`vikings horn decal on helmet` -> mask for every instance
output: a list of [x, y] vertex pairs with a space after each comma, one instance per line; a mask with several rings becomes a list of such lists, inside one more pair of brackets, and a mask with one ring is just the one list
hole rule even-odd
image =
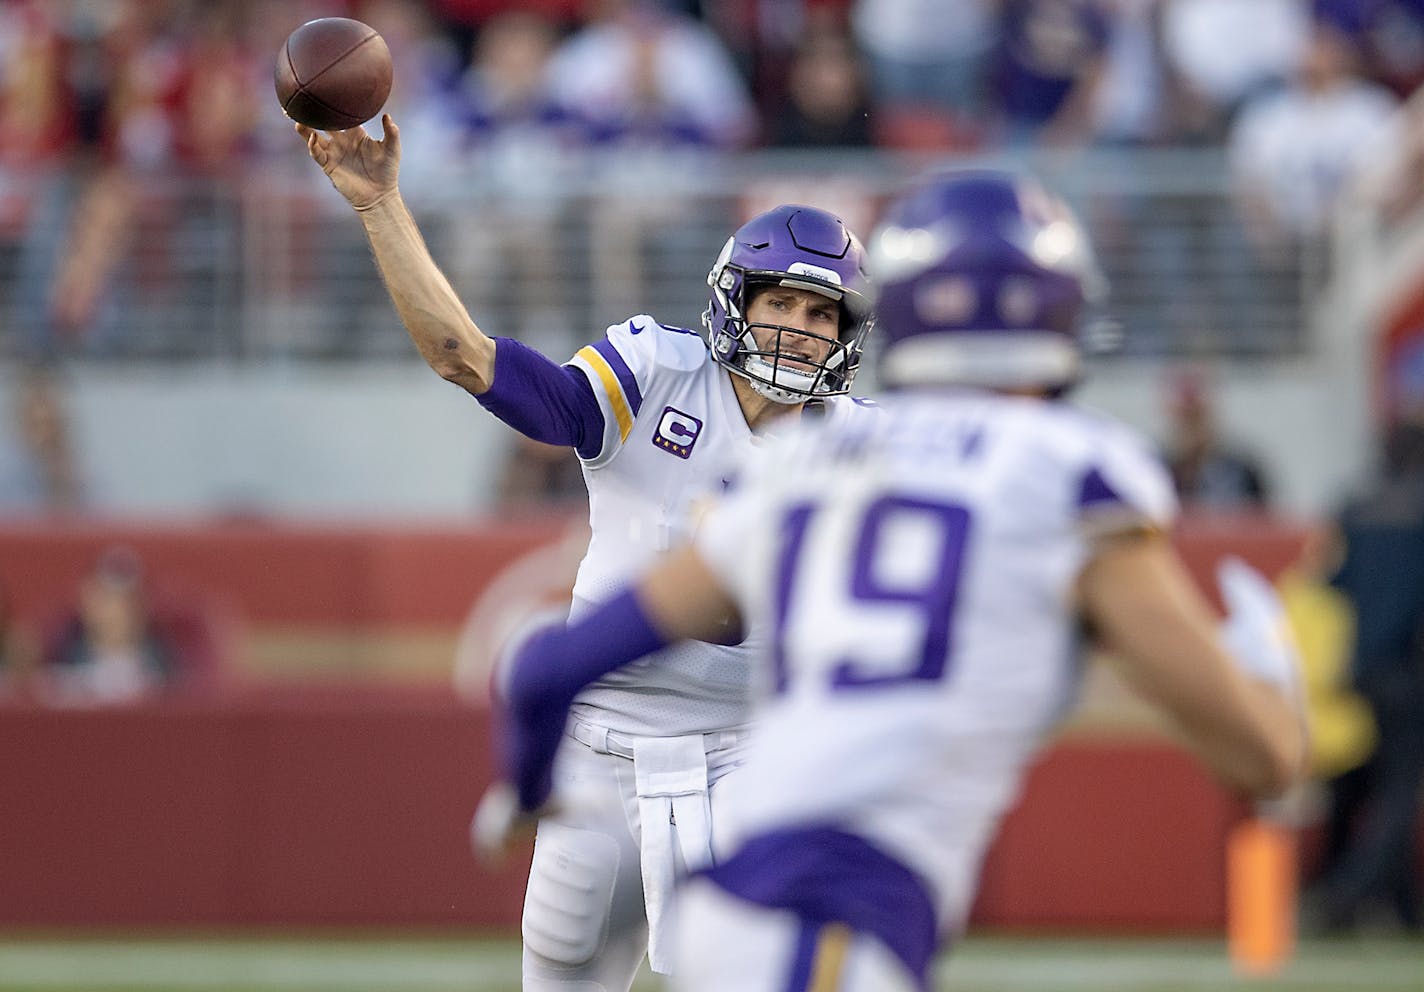
[[1031, 178], [990, 169], [942, 172], [893, 202], [871, 240], [871, 264], [879, 289], [878, 315], [886, 341], [879, 370], [882, 383], [888, 387], [949, 384], [1007, 388], [1035, 387], [1057, 392], [1072, 386], [1080, 376], [1084, 309], [1103, 294], [1105, 286], [1086, 235], [1067, 205]]
[[[836, 216], [808, 206], [783, 205], [747, 221], [727, 242], [709, 273], [710, 302], [702, 317], [714, 361], [747, 380], [761, 394], [779, 403], [800, 403], [811, 398], [847, 393], [858, 368], [865, 339], [874, 322], [872, 286], [865, 270], [865, 254], [861, 244]], [[745, 311], [755, 289], [768, 284], [812, 290], [840, 303], [841, 318], [838, 337], [821, 361], [783, 357], [797, 352], [791, 343], [821, 336], [778, 325], [749, 325]]]

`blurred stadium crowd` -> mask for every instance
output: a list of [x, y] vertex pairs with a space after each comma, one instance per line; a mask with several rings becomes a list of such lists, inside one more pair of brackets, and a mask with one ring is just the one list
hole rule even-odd
[[0, 8], [7, 169], [51, 168], [88, 155], [140, 169], [168, 166], [217, 173], [292, 154], [290, 140], [266, 127], [272, 60], [289, 28], [311, 17], [344, 14], [365, 20], [386, 35], [399, 67], [396, 109], [416, 108], [447, 123], [457, 144], [471, 150], [518, 114], [559, 134], [569, 146], [637, 140], [659, 145], [750, 146], [918, 146], [961, 151], [1021, 142], [1163, 144], [1222, 142], [1247, 111], [1257, 111], [1283, 90], [1328, 73], [1349, 82], [1336, 96], [1366, 113], [1408, 96], [1424, 78], [1424, 6], [1412, 0], [1058, 0], [323, 0], [154, 0], [7, 0]]
[[[677, 210], [645, 201], [654, 176], [705, 174], [707, 157], [784, 150], [948, 156], [1021, 156], [1077, 150], [1206, 149], [1228, 164], [1233, 231], [1193, 241], [1147, 233], [1123, 247], [1168, 259], [1194, 251], [1223, 251], [1270, 282], [1301, 280], [1300, 245], [1324, 231], [1333, 201], [1371, 145], [1420, 140], [1398, 108], [1424, 78], [1424, 4], [1413, 0], [646, 0], [153, 0], [3, 0], [0, 12], [0, 282], [7, 318], [0, 349], [36, 359], [71, 353], [163, 357], [243, 351], [232, 326], [241, 294], [273, 296], [278, 273], [251, 289], [273, 254], [259, 236], [274, 215], [319, 219], [323, 206], [270, 88], [274, 55], [293, 26], [315, 16], [348, 15], [367, 21], [387, 38], [398, 70], [390, 109], [404, 126], [407, 199], [446, 206], [451, 195], [479, 196], [482, 212], [467, 227], [498, 228], [502, 236], [454, 235], [440, 253], [461, 293], [508, 307], [510, 329], [543, 345], [569, 325], [601, 327], [600, 286], [636, 287], [640, 263], [652, 282], [668, 245], [653, 245], [644, 263], [590, 251], [587, 295], [546, 273], [575, 268], [548, 233], [567, 221], [556, 196], [587, 182], [597, 194], [583, 218], [604, 244], [644, 237]], [[159, 307], [134, 310], [144, 287], [212, 314], [165, 335]], [[1203, 203], [1183, 195], [1153, 203], [1148, 212], [1190, 228]], [[318, 283], [365, 252], [358, 242], [307, 261]], [[266, 212], [232, 193], [258, 179]], [[1141, 225], [1131, 207], [1089, 226]], [[350, 325], [369, 298], [358, 294], [341, 317]], [[1402, 201], [1415, 193], [1412, 178], [1388, 195]], [[501, 283], [503, 269], [541, 273]], [[586, 320], [572, 296], [594, 296]], [[301, 175], [290, 199], [280, 178]], [[1243, 311], [1236, 324], [1270, 323]], [[853, 157], [844, 171], [871, 171]], [[301, 224], [280, 234], [301, 241]], [[1240, 336], [1217, 328], [1214, 341]]]

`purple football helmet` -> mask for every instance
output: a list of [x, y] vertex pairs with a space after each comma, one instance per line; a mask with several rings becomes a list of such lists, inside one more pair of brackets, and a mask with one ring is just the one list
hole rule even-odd
[[[807, 399], [847, 393], [858, 368], [865, 339], [874, 324], [873, 293], [865, 268], [865, 253], [859, 241], [839, 219], [825, 211], [806, 206], [782, 205], [758, 216], [741, 226], [727, 242], [707, 277], [711, 298], [703, 319], [713, 360], [733, 373], [746, 378], [759, 393], [781, 403], [801, 403]], [[781, 362], [783, 335], [820, 336], [779, 325], [749, 325], [745, 313], [754, 289], [766, 285], [788, 286], [818, 292], [840, 303], [841, 316], [838, 340], [830, 341], [828, 354], [820, 363]], [[757, 343], [753, 327], [758, 326], [774, 332], [766, 346]]]
[[993, 170], [965, 170], [940, 173], [897, 199], [887, 210], [872, 241], [871, 264], [880, 288], [878, 311], [886, 340], [879, 371], [886, 387], [950, 384], [1006, 388], [1043, 388], [1055, 393], [1071, 386], [1080, 376], [1083, 318], [1088, 305], [1103, 293], [1104, 284], [1085, 233], [1066, 204], [1032, 178]]

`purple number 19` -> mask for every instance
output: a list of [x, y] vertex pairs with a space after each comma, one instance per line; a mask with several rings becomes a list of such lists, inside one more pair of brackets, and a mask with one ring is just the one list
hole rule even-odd
[[[887, 672], [879, 665], [872, 672], [852, 658], [837, 663], [830, 672], [833, 686], [851, 688], [888, 686], [916, 680], [937, 680], [945, 676], [951, 649], [951, 625], [971, 515], [964, 507], [891, 494], [871, 502], [863, 515], [855, 546], [849, 595], [856, 602], [874, 604], [903, 604], [918, 618], [917, 639], [902, 671]], [[815, 507], [801, 504], [788, 514], [786, 536], [779, 565], [775, 639], [773, 648], [777, 690], [786, 687], [785, 633], [791, 587], [801, 548]], [[934, 543], [920, 551], [931, 566], [926, 575], [906, 584], [884, 576], [880, 564], [885, 527], [917, 518], [929, 524]]]

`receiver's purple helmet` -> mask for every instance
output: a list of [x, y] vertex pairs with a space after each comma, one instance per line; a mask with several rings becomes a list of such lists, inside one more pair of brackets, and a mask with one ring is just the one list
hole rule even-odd
[[[727, 242], [707, 277], [711, 297], [703, 321], [714, 361], [750, 381], [761, 394], [781, 403], [800, 403], [810, 398], [847, 393], [859, 366], [865, 338], [874, 323], [873, 294], [865, 268], [865, 253], [859, 241], [837, 217], [818, 208], [784, 204], [756, 217], [742, 225]], [[745, 313], [753, 290], [762, 285], [790, 286], [817, 292], [841, 303], [839, 339], [832, 341], [826, 358], [812, 368], [780, 363], [782, 334], [817, 336], [777, 325], [764, 325], [777, 333], [766, 347], [759, 346]]]
[[1065, 203], [1031, 178], [1000, 171], [976, 170], [941, 173], [898, 198], [889, 208], [871, 242], [871, 265], [880, 290], [878, 313], [885, 340], [879, 376], [886, 387], [951, 384], [1006, 388], [1029, 387], [1058, 391], [1072, 385], [1080, 375], [1083, 318], [1087, 303], [1102, 293], [1103, 282], [1086, 235]]

